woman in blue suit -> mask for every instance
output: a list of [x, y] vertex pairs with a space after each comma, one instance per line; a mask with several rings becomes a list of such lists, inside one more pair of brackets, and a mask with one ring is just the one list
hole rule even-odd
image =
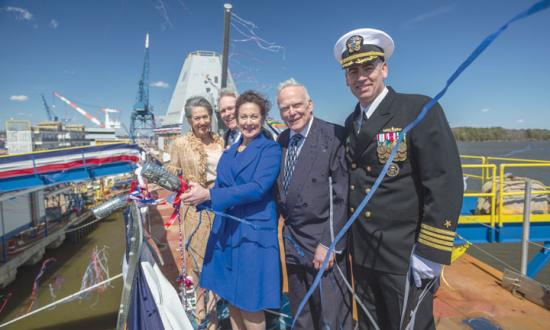
[[277, 214], [273, 191], [273, 186], [278, 175], [281, 159], [280, 145], [261, 134], [263, 125], [270, 107], [269, 101], [258, 93], [248, 90], [238, 98], [236, 104], [237, 121], [242, 135], [240, 141], [224, 151], [218, 164], [215, 186], [209, 190], [191, 182], [190, 192], [183, 195], [184, 202], [194, 205], [207, 206], [215, 210], [247, 221], [249, 225], [227, 217], [216, 216], [207, 245], [200, 282], [201, 287], [211, 290], [229, 302], [232, 329], [265, 329], [264, 308], [280, 308], [281, 274], [277, 233]]

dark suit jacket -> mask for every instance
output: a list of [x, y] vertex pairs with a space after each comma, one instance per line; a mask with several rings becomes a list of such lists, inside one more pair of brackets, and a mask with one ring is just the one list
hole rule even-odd
[[[290, 129], [286, 130], [279, 135], [278, 140], [283, 149], [283, 153], [281, 169], [277, 184], [277, 200], [280, 213], [285, 219], [284, 236], [293, 240], [285, 239], [285, 250], [287, 262], [292, 263], [310, 265], [316, 248], [320, 242], [327, 247], [332, 243], [329, 219], [329, 175], [333, 179], [333, 214], [334, 236], [336, 236], [347, 219], [348, 177], [344, 146], [345, 132], [343, 127], [314, 118], [309, 132], [300, 152], [287, 193], [283, 191], [284, 166], [286, 159], [286, 151], [289, 143]], [[346, 246], [347, 237], [343, 236], [335, 250], [343, 250]], [[303, 257], [295, 245], [300, 247]]]
[[[450, 128], [440, 105], [436, 104], [428, 112], [423, 121], [409, 132], [400, 152], [400, 158], [384, 178], [381, 184], [352, 227], [352, 238], [351, 251], [354, 264], [390, 273], [403, 274], [407, 272], [412, 247], [416, 244], [416, 254], [438, 263], [450, 264], [451, 251], [463, 196], [463, 180], [458, 150]], [[388, 151], [380, 148], [390, 136], [384, 134], [392, 134], [403, 129], [416, 118], [424, 104], [428, 103], [430, 98], [419, 95], [399, 94], [389, 87], [389, 92], [371, 117], [363, 125], [358, 135], [354, 122], [358, 115], [362, 115], [359, 104], [347, 119], [345, 124], [348, 135], [346, 146], [350, 172], [350, 190], [349, 203], [351, 215], [369, 191], [383, 167]]]

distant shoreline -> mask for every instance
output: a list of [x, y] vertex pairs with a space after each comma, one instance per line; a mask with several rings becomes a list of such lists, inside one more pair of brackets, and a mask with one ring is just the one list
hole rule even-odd
[[452, 130], [456, 140], [460, 142], [501, 142], [524, 141], [550, 141], [550, 130], [544, 129], [507, 129], [500, 127], [454, 127]]

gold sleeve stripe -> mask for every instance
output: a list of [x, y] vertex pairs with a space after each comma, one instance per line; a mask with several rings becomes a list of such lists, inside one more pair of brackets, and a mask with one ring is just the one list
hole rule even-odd
[[454, 243], [448, 241], [442, 240], [428, 236], [423, 233], [420, 233], [419, 237], [426, 241], [445, 246], [453, 247]]
[[436, 233], [453, 237], [455, 236], [455, 232], [453, 231], [443, 229], [434, 227], [423, 223], [422, 225], [421, 223], [421, 230], [424, 229]]
[[422, 234], [426, 235], [443, 240], [451, 242], [454, 242], [454, 237], [450, 237], [446, 235], [437, 234], [430, 231], [421, 229], [420, 232]]
[[438, 244], [433, 243], [426, 241], [421, 238], [419, 238], [418, 241], [420, 243], [427, 246], [440, 250], [450, 252], [452, 252], [452, 247], [442, 246]]

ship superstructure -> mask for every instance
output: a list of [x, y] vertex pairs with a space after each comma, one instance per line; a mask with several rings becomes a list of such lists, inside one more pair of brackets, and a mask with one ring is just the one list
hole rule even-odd
[[[163, 127], [172, 126], [181, 127], [181, 131], [189, 131], [189, 126], [185, 117], [184, 105], [187, 99], [193, 96], [202, 96], [206, 98], [210, 101], [217, 113], [217, 100], [221, 87], [222, 79], [221, 75], [222, 69], [222, 56], [212, 51], [196, 51], [189, 54], [185, 60], [180, 73], [163, 122]], [[230, 73], [228, 71], [227, 88], [236, 90], [236, 86]], [[218, 116], [214, 116], [213, 121], [213, 127], [219, 127]]]

